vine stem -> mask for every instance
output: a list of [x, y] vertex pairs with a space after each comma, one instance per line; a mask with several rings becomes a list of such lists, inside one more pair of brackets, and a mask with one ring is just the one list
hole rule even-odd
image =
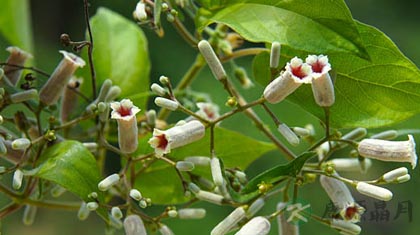
[[50, 78], [50, 74], [39, 69], [34, 67], [27, 67], [14, 64], [6, 63], [0, 63], [0, 66], [4, 66], [5, 65], [18, 68], [21, 69], [25, 69], [35, 71], [35, 72], [40, 74], [48, 78], [49, 76]]
[[88, 0], [84, 0], [84, 12], [86, 24], [89, 36], [88, 54], [88, 58], [90, 67], [91, 78], [92, 84], [92, 88], [93, 100], [95, 100], [97, 95], [96, 92], [96, 73], [94, 67], [93, 60], [93, 56], [92, 54], [94, 45], [92, 32], [91, 29], [90, 23], [89, 8], [88, 10], [89, 6]]

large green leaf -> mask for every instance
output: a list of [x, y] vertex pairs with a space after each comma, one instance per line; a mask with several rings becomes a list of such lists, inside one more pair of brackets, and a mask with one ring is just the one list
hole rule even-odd
[[11, 45], [17, 46], [26, 51], [33, 52], [33, 43], [30, 13], [29, 5], [28, 0], [2, 0], [0, 8], [0, 33]]
[[[131, 97], [136, 105], [143, 109], [146, 107], [147, 100], [147, 96], [135, 96], [136, 94], [148, 92], [149, 88], [150, 61], [148, 56], [147, 39], [139, 26], [120, 15], [112, 11], [105, 8], [99, 8], [95, 16], [91, 17], [91, 24], [94, 42], [93, 58], [96, 71], [98, 84], [102, 84], [104, 80], [110, 78], [115, 85], [119, 85], [122, 91], [121, 96], [123, 98]], [[83, 90], [89, 91], [90, 87], [90, 83], [85, 81]], [[85, 67], [84, 74], [85, 78], [90, 78], [88, 70], [88, 66]]]
[[[216, 155], [223, 160], [225, 167], [237, 167], [244, 169], [253, 161], [265, 153], [276, 148], [273, 144], [259, 141], [243, 135], [239, 133], [218, 127], [215, 130], [215, 147]], [[136, 185], [142, 192], [145, 196], [150, 197], [154, 203], [161, 204], [172, 204], [185, 202], [189, 199], [184, 196], [181, 182], [173, 167], [161, 161], [158, 161], [136, 178]], [[210, 156], [210, 143], [209, 132], [207, 132], [204, 138], [199, 141], [178, 149], [173, 150], [169, 157], [174, 160], [181, 160], [189, 156]], [[148, 138], [144, 138], [140, 140], [140, 148], [146, 153], [151, 151], [150, 147], [145, 146]], [[209, 170], [197, 167], [192, 173], [209, 176]]]
[[[252, 0], [244, 1], [234, 0], [229, 2], [222, 8], [218, 8], [215, 10], [206, 10], [202, 9], [197, 19], [197, 23], [200, 29], [213, 22], [226, 24], [246, 39], [253, 42], [271, 42], [276, 41], [294, 48], [318, 53], [337, 52], [350, 52], [358, 55], [367, 58], [366, 52], [358, 31], [349, 11], [344, 1], [340, 0], [333, 1], [327, 0], [292, 0], [288, 1], [278, 0]], [[221, 2], [207, 1], [203, 1], [205, 6], [216, 6]]]
[[[334, 127], [378, 127], [388, 125], [402, 121], [420, 112], [420, 70], [408, 59], [403, 55], [392, 41], [384, 34], [373, 27], [358, 23], [358, 28], [371, 60], [365, 60], [353, 55], [344, 53], [333, 53], [328, 55], [332, 67], [336, 74], [335, 84], [336, 102], [331, 108], [331, 122]], [[306, 85], [298, 89], [289, 99], [298, 104], [321, 119], [325, 116], [323, 110], [315, 104], [310, 86]], [[298, 51], [287, 48], [282, 51], [283, 63], [296, 55], [305, 58], [308, 53]]]
[[[92, 192], [97, 192], [99, 201], [103, 202], [103, 194], [99, 191], [97, 186], [101, 178], [100, 173], [95, 158], [84, 145], [76, 141], [63, 141], [48, 148], [43, 154], [40, 159], [41, 164], [33, 171], [35, 176], [55, 183], [59, 185], [78, 196], [85, 201], [92, 201], [87, 196]], [[109, 219], [106, 210], [99, 208], [97, 213], [107, 220]]]

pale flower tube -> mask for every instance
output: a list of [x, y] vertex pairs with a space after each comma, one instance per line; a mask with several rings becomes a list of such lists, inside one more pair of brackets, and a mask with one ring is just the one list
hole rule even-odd
[[6, 62], [6, 63], [11, 65], [5, 65], [3, 69], [4, 69], [4, 73], [12, 85], [16, 85], [19, 81], [22, 73], [22, 68], [18, 67], [20, 66], [24, 66], [25, 62], [29, 59], [33, 57], [31, 54], [17, 47], [12, 46], [5, 49], [10, 53], [10, 54]]
[[125, 153], [133, 153], [137, 149], [138, 145], [138, 129], [137, 124], [136, 115], [140, 110], [138, 107], [134, 106], [130, 99], [124, 99], [120, 102], [114, 102], [110, 104], [112, 109], [111, 116], [112, 119], [116, 119], [118, 123], [118, 137], [120, 150]]
[[331, 70], [331, 66], [328, 61], [328, 57], [323, 55], [315, 56], [317, 55], [309, 55], [306, 59], [306, 63], [312, 67], [312, 88], [315, 100], [318, 105], [322, 107], [329, 107], [333, 105], [335, 101], [335, 95], [334, 88], [329, 72]]

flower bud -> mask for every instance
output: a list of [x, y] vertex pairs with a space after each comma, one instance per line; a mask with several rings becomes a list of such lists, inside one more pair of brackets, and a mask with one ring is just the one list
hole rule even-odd
[[139, 21], [143, 21], [147, 20], [146, 6], [142, 1], [139, 1], [136, 6], [135, 10], [133, 12], [133, 18]]
[[7, 154], [7, 147], [5, 143], [5, 141], [1, 136], [0, 138], [0, 154], [1, 156]]
[[[299, 226], [296, 224], [295, 224], [288, 222], [286, 217], [284, 213], [282, 213], [277, 216], [279, 234], [284, 235], [299, 235]], [[286, 203], [282, 202], [281, 202], [277, 204], [277, 211], [284, 210], [287, 205]]]
[[114, 218], [119, 219], [121, 219], [123, 216], [121, 209], [118, 207], [112, 207], [111, 210], [111, 214]]
[[328, 57], [323, 55], [315, 56], [317, 55], [310, 55], [306, 58], [306, 62], [312, 67], [312, 89], [316, 103], [322, 107], [329, 107], [334, 104], [335, 100], [335, 96], [334, 87], [330, 76], [328, 72], [331, 70], [331, 66], [328, 62]]
[[278, 42], [273, 42], [271, 46], [270, 61], [270, 68], [274, 69], [278, 67], [279, 63], [281, 47], [281, 44]]
[[369, 138], [374, 139], [391, 140], [397, 138], [398, 136], [398, 132], [395, 130], [388, 130], [381, 132], [371, 136], [371, 137]]
[[193, 183], [189, 183], [188, 188], [189, 190], [195, 194], [197, 194], [201, 189], [197, 185]]
[[252, 219], [245, 224], [235, 235], [267, 235], [270, 231], [271, 226], [269, 221], [265, 217], [259, 216]]
[[357, 191], [362, 194], [370, 197], [378, 199], [378, 200], [387, 201], [391, 200], [393, 196], [392, 192], [387, 189], [373, 185], [363, 182], [359, 182], [356, 187]]
[[125, 234], [128, 235], [147, 235], [146, 229], [143, 223], [143, 222], [139, 216], [134, 214], [126, 217], [123, 223], [124, 225]]
[[87, 207], [87, 204], [84, 202], [83, 201], [78, 211], [77, 217], [78, 215], [79, 220], [86, 220], [90, 213], [90, 211]]
[[330, 226], [335, 229], [342, 231], [340, 232], [344, 232], [347, 234], [357, 235], [358, 234], [362, 231], [361, 230], [360, 226], [350, 222], [342, 220], [333, 219], [331, 222]]
[[30, 89], [28, 90], [27, 90], [15, 93], [11, 95], [10, 96], [10, 101], [13, 103], [19, 103], [24, 102], [29, 100], [38, 99], [38, 91], [35, 89]]
[[[362, 161], [356, 158], [337, 158], [329, 161], [326, 163], [332, 164], [335, 170], [338, 171], [352, 172], [354, 171], [359, 172], [363, 172], [370, 168], [370, 167], [372, 163], [370, 159], [365, 159]], [[364, 169], [363, 171], [362, 166], [363, 164]]]
[[115, 85], [110, 88], [108, 93], [105, 98], [105, 102], [110, 102], [115, 100], [121, 93], [122, 92], [120, 87], [116, 85]]
[[124, 99], [120, 102], [114, 102], [110, 104], [112, 109], [111, 116], [112, 119], [116, 119], [118, 124], [118, 138], [120, 150], [124, 153], [132, 153], [137, 150], [138, 144], [138, 129], [137, 124], [136, 115], [140, 110], [138, 107], [134, 106], [130, 99]]
[[143, 198], [140, 192], [136, 189], [131, 189], [129, 193], [130, 197], [137, 201], [139, 201]]
[[224, 181], [222, 173], [221, 164], [220, 166], [220, 161], [217, 157], [213, 157], [211, 160], [211, 171], [213, 179], [213, 181], [216, 186], [220, 186], [223, 185]]
[[153, 83], [151, 86], [151, 88], [152, 92], [159, 96], [163, 96], [162, 97], [166, 95], [167, 93], [165, 89], [158, 84], [157, 83]]
[[388, 183], [391, 182], [395, 181], [400, 177], [404, 176], [408, 174], [408, 172], [407, 168], [403, 167], [402, 167], [395, 169], [384, 174], [382, 177], [383, 180]]
[[180, 171], [192, 171], [194, 168], [194, 164], [190, 162], [186, 161], [179, 161], [177, 162], [176, 163], [176, 168]]
[[200, 219], [204, 218], [206, 214], [206, 210], [201, 208], [186, 208], [184, 209], [180, 209], [178, 212], [178, 217], [181, 219]]
[[25, 138], [18, 138], [20, 139], [15, 139], [11, 144], [12, 149], [17, 150], [24, 150], [28, 148], [31, 144], [31, 141], [29, 139]]
[[242, 207], [238, 207], [232, 212], [223, 220], [217, 225], [213, 229], [211, 232], [211, 235], [222, 235], [226, 234], [233, 228], [243, 219], [245, 218], [245, 211]]
[[174, 235], [174, 234], [170, 228], [166, 225], [161, 225], [160, 229], [159, 227], [159, 232], [163, 235]]
[[139, 202], [139, 206], [144, 209], [145, 208], [148, 206], [147, 202], [145, 202], [147, 201], [142, 198]]
[[394, 182], [399, 183], [403, 183], [409, 181], [411, 178], [412, 177], [408, 174], [401, 176], [397, 178]]
[[205, 132], [205, 128], [203, 124], [198, 121], [194, 120], [180, 126], [175, 126], [167, 130], [163, 131], [159, 130], [155, 128], [153, 132], [153, 136], [148, 142], [155, 150], [156, 157], [160, 157], [164, 154], [170, 153], [172, 149], [183, 146], [196, 141], [204, 137]]
[[178, 216], [178, 213], [176, 209], [172, 209], [167, 212], [167, 213], [169, 217], [174, 218]]
[[108, 216], [109, 218], [109, 225], [114, 228], [119, 229], [121, 229], [123, 226], [123, 224], [120, 219], [118, 219], [112, 216], [112, 214]]
[[36, 216], [37, 208], [36, 206], [28, 205], [26, 205], [24, 210], [23, 219], [23, 224], [28, 226], [33, 224], [34, 221]]
[[108, 94], [112, 86], [112, 80], [110, 79], [106, 79], [102, 84], [102, 85], [96, 100], [96, 104], [98, 102], [104, 102], [106, 97]]
[[98, 197], [98, 196], [97, 192], [90, 192], [92, 193], [88, 194], [88, 198], [93, 199], [97, 199]]
[[259, 211], [263, 208], [265, 204], [265, 200], [263, 198], [259, 198], [253, 202], [249, 207], [247, 211], [247, 217], [250, 218], [252, 217]]
[[248, 76], [246, 70], [244, 68], [240, 67], [236, 67], [234, 71], [234, 75], [236, 79], [237, 78], [241, 85], [243, 89], [248, 89], [254, 86], [254, 85]]
[[364, 157], [371, 158], [383, 161], [402, 162], [407, 162], [411, 163], [413, 170], [416, 166], [417, 162], [417, 158], [414, 139], [412, 135], [408, 135], [409, 140], [405, 141], [393, 141], [373, 139], [365, 139], [360, 142], [358, 146], [358, 151], [360, 155]]
[[224, 197], [218, 194], [212, 193], [207, 191], [199, 190], [195, 195], [198, 199], [209, 202], [214, 204], [221, 205], [224, 199]]
[[241, 171], [235, 171], [235, 174], [234, 174], [237, 179], [238, 179], [240, 183], [245, 184], [248, 182], [247, 178], [245, 173]]
[[78, 100], [79, 98], [77, 93], [80, 89], [80, 84], [81, 84], [83, 80], [72, 77], [68, 83], [66, 88], [64, 88], [64, 91], [61, 104], [61, 110], [60, 115], [61, 113], [61, 119], [62, 123], [64, 123], [68, 121], [70, 116], [75, 110], [77, 106]]
[[199, 109], [196, 113], [196, 114], [205, 119], [212, 121], [216, 120], [220, 116], [219, 112], [219, 108], [216, 104], [210, 103], [200, 102], [196, 104]]
[[306, 129], [308, 128], [297, 127], [293, 127], [292, 129], [295, 134], [301, 137], [306, 137], [311, 135], [310, 130]]
[[213, 74], [216, 79], [221, 80], [226, 79], [227, 77], [226, 73], [220, 61], [209, 42], [205, 40], [201, 40], [198, 44], [198, 48], [201, 53], [205, 59], [209, 67]]
[[194, 156], [190, 157], [186, 157], [184, 160], [192, 163], [196, 166], [209, 166], [211, 161], [212, 160], [208, 157], [200, 156]]
[[[364, 128], [359, 128], [361, 127], [354, 129], [351, 131], [342, 136], [341, 139], [346, 140], [352, 140], [350, 141], [358, 140], [366, 136], [367, 134], [367, 130]], [[343, 142], [335, 142], [335, 144], [337, 144], [342, 147], [346, 146], [347, 144]]]
[[56, 103], [61, 95], [65, 87], [76, 70], [77, 68], [85, 66], [85, 61], [73, 54], [65, 51], [58, 51], [64, 55], [64, 57], [53, 73], [48, 80], [41, 89], [39, 95], [41, 102], [47, 105], [52, 105]]
[[160, 97], [156, 97], [154, 102], [155, 102], [156, 105], [160, 107], [165, 108], [169, 110], [174, 111], [177, 109], [178, 109], [179, 103], [175, 101], [168, 99]]
[[17, 169], [14, 173], [13, 177], [12, 184], [13, 189], [17, 190], [21, 188], [23, 179], [23, 172], [19, 169]]
[[86, 205], [87, 209], [90, 211], [95, 211], [99, 206], [97, 202], [88, 202]]
[[5, 49], [10, 53], [10, 54], [6, 62], [6, 63], [11, 65], [6, 65], [3, 67], [4, 71], [4, 76], [5, 74], [11, 84], [15, 86], [19, 81], [21, 77], [22, 71], [23, 69], [19, 67], [25, 66], [24, 65], [27, 59], [29, 59], [33, 57], [30, 53], [26, 52], [21, 49], [17, 47], [12, 46]]
[[146, 120], [148, 125], [152, 127], [155, 127], [156, 125], [156, 111], [152, 109], [146, 112]]
[[105, 191], [109, 189], [114, 185], [117, 184], [120, 179], [120, 177], [117, 173], [110, 175], [101, 181], [98, 185], [98, 189], [101, 191]]
[[282, 135], [291, 145], [295, 146], [299, 145], [300, 141], [300, 140], [296, 134], [285, 124], [283, 123], [278, 126], [278, 130]]
[[160, 76], [159, 78], [159, 82], [164, 85], [167, 86], [170, 84], [169, 78], [165, 76]]

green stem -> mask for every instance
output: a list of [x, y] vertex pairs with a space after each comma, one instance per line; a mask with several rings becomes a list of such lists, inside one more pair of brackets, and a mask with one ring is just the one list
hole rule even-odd
[[264, 51], [269, 52], [269, 50], [265, 48], [245, 48], [247, 49], [242, 49], [234, 51], [231, 55], [220, 58], [221, 62], [225, 62], [233, 59], [242, 57], [252, 55], [256, 55]]

